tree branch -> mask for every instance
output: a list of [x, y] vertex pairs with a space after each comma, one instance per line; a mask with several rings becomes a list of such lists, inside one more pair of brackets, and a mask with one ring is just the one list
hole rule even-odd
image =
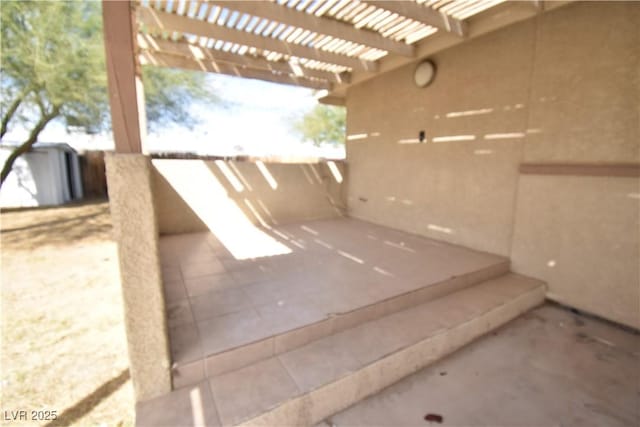
[[0, 141], [4, 136], [8, 129], [8, 124], [16, 112], [18, 108], [29, 92], [29, 90], [24, 90], [11, 104], [6, 112], [2, 118], [0, 132]]
[[27, 140], [15, 149], [12, 152], [6, 160], [0, 174], [0, 188], [1, 188], [12, 169], [14, 163], [19, 156], [29, 151], [33, 145], [37, 140], [40, 133], [46, 126], [49, 122], [59, 115], [60, 110], [60, 106], [54, 106], [51, 112], [44, 114], [31, 131]]

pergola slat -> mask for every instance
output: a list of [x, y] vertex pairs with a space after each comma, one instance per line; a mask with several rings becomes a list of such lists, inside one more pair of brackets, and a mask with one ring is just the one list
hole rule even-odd
[[332, 86], [331, 83], [321, 80], [314, 80], [301, 77], [296, 77], [289, 74], [277, 73], [268, 70], [237, 66], [228, 63], [220, 62], [204, 59], [198, 60], [181, 55], [176, 55], [158, 51], [146, 50], [142, 52], [142, 57], [152, 65], [165, 67], [186, 69], [207, 72], [211, 72], [233, 76], [262, 80], [270, 82], [304, 87], [319, 90], [330, 90]]
[[196, 60], [201, 59], [206, 59], [218, 62], [223, 62], [238, 66], [275, 71], [301, 77], [308, 77], [325, 80], [338, 83], [349, 83], [349, 73], [334, 73], [327, 71], [314, 69], [305, 67], [299, 63], [297, 68], [288, 62], [280, 61], [270, 61], [263, 58], [211, 49], [183, 41], [172, 41], [166, 40], [147, 34], [139, 34], [138, 37], [140, 49], [146, 50], [159, 51], [167, 53], [182, 55]]
[[138, 15], [139, 20], [146, 25], [168, 31], [173, 31], [207, 37], [262, 49], [302, 58], [310, 59], [366, 71], [373, 71], [377, 70], [377, 64], [373, 62], [295, 44], [290, 44], [274, 38], [264, 37], [251, 33], [217, 25], [209, 22], [155, 10], [147, 7], [140, 7]]
[[363, 29], [358, 29], [352, 25], [336, 20], [313, 15], [271, 2], [237, 1], [210, 1], [210, 3], [233, 10], [268, 19], [296, 27], [374, 48], [410, 57], [414, 56], [414, 47], [405, 43], [386, 38], [375, 32]]
[[[417, 50], [417, 57], [423, 58], [465, 42], [465, 40], [475, 38], [512, 24], [534, 17], [540, 12], [531, 6], [530, 2], [521, 2], [508, 1], [498, 4], [492, 4], [480, 9], [475, 9], [476, 15], [472, 15], [468, 23], [468, 34], [467, 38], [452, 37], [444, 32], [437, 32], [420, 41], [416, 46]], [[369, 73], [351, 72], [351, 83], [335, 85], [333, 90], [328, 96], [336, 98], [344, 98], [348, 89], [352, 85], [361, 83], [376, 76]], [[379, 73], [384, 73], [412, 63], [413, 59], [392, 55], [379, 59]], [[551, 2], [544, 2], [544, 11], [548, 12], [568, 5], [577, 2], [577, 0], [559, 0]], [[324, 102], [321, 97], [320, 102]]]
[[371, 1], [371, 4], [402, 16], [456, 35], [462, 37], [466, 37], [467, 31], [465, 22], [461, 21], [443, 13], [437, 11], [433, 9], [419, 4], [414, 1], [375, 0], [377, 1]]
[[[531, 16], [536, 9], [530, 5], [546, 5], [543, 9], [552, 9], [575, 0], [568, 0], [546, 3], [542, 1], [508, 2], [503, 0], [318, 0], [298, 2], [281, 0], [247, 1], [199, 0], [195, 9], [196, 0], [131, 0], [137, 7], [141, 33], [152, 35], [157, 42], [153, 51], [182, 55], [193, 69], [202, 60], [233, 66], [233, 70], [258, 70], [265, 77], [278, 76], [278, 81], [310, 82], [314, 85], [333, 83], [329, 100], [334, 103], [342, 103], [348, 87], [415, 60], [505, 25]], [[416, 51], [414, 57], [406, 56], [407, 46]]]

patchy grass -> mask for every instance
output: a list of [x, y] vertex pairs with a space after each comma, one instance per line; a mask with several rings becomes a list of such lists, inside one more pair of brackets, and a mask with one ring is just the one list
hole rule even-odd
[[[94, 202], [75, 206], [2, 212], [0, 219], [2, 298], [1, 411], [4, 420], [4, 411], [27, 410], [30, 424], [31, 410], [56, 410], [59, 418], [50, 425], [133, 425], [133, 392], [129, 378], [127, 354], [117, 262], [116, 247], [111, 237], [110, 217], [107, 202]], [[47, 420], [35, 423], [45, 425]]]

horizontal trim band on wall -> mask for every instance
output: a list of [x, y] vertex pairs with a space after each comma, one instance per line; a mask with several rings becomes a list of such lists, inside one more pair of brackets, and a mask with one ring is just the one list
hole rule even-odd
[[520, 174], [533, 175], [561, 175], [584, 176], [632, 177], [640, 177], [640, 163], [522, 163], [519, 168]]

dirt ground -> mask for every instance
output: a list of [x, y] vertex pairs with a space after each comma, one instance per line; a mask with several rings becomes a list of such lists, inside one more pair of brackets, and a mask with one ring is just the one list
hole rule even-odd
[[[2, 338], [1, 371], [1, 424], [13, 425], [26, 423], [6, 421], [19, 411], [26, 410], [27, 424], [50, 425], [133, 425], [133, 392], [129, 376], [116, 250], [112, 237], [108, 203], [101, 201], [66, 207], [13, 211], [0, 213]], [[31, 419], [51, 417], [51, 413], [30, 411], [57, 411], [57, 419], [53, 421]]]

